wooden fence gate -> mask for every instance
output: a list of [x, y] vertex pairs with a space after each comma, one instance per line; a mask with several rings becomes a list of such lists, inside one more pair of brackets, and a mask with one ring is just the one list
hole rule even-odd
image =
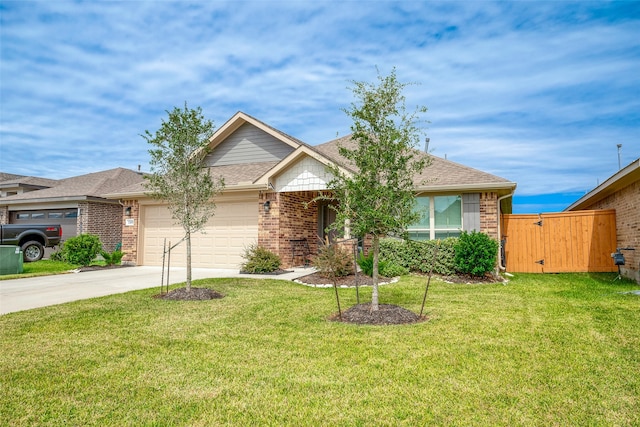
[[507, 272], [535, 273], [588, 272], [613, 272], [618, 271], [610, 255], [616, 250], [616, 227], [615, 210], [594, 210], [557, 213], [529, 214], [511, 214], [503, 215], [502, 230]]

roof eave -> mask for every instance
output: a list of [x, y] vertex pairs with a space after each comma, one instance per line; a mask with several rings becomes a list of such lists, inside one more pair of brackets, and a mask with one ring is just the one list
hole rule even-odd
[[[267, 185], [263, 183], [242, 182], [237, 184], [225, 186], [221, 193], [240, 191], [257, 190], [263, 190], [267, 189]], [[144, 192], [136, 191], [138, 192], [116, 193], [112, 193], [104, 196], [110, 199], [114, 199], [123, 200], [127, 199], [131, 200], [134, 199], [147, 198], [151, 197], [149, 192]]]
[[12, 200], [0, 199], [0, 206], [17, 205], [35, 204], [44, 203], [67, 202], [72, 201], [93, 201], [105, 203], [111, 203], [111, 199], [107, 197], [89, 196], [64, 196], [60, 197], [48, 197], [42, 198], [20, 199]]
[[640, 158], [635, 160], [630, 164], [613, 175], [598, 186], [567, 207], [565, 211], [581, 210], [601, 200], [629, 184], [635, 179], [640, 179]]
[[494, 191], [504, 190], [506, 192], [511, 192], [515, 191], [517, 184], [514, 182], [500, 182], [498, 183], [485, 183], [463, 184], [425, 185], [421, 185], [416, 187], [417, 192], [442, 192], [465, 191], [471, 192]]

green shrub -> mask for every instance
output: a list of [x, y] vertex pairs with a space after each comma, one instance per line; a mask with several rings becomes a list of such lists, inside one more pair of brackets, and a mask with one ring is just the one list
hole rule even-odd
[[102, 244], [99, 237], [97, 235], [87, 234], [80, 234], [80, 235], [67, 239], [61, 249], [63, 260], [75, 265], [87, 266], [94, 260], [102, 248]]
[[[373, 251], [369, 251], [368, 255], [366, 256], [361, 252], [358, 257], [357, 261], [363, 273], [364, 274], [370, 277], [374, 276], [373, 275]], [[380, 256], [378, 264], [378, 271], [379, 275], [382, 275], [382, 271], [385, 269], [388, 262]]]
[[60, 250], [55, 251], [50, 254], [49, 259], [52, 261], [58, 261], [63, 262], [65, 261], [64, 256], [62, 250], [62, 244]]
[[409, 269], [398, 264], [392, 261], [385, 260], [385, 262], [382, 269], [380, 269], [380, 275], [384, 277], [393, 277], [405, 275], [409, 274]]
[[461, 234], [455, 247], [455, 259], [456, 267], [459, 272], [476, 276], [483, 276], [494, 269], [496, 264], [498, 246], [498, 242], [484, 233], [474, 231], [470, 233], [464, 232]]
[[357, 258], [357, 263], [361, 270], [363, 274], [371, 277], [373, 273], [373, 253], [371, 250], [368, 255], [369, 256], [365, 256], [363, 252], [360, 252]]
[[[408, 240], [407, 241], [389, 238], [380, 240], [380, 254], [382, 258], [390, 262], [394, 262], [412, 272], [427, 273], [431, 270], [433, 263], [433, 272], [437, 274], [448, 275], [455, 274], [456, 270], [455, 259], [455, 251], [454, 246], [458, 239], [452, 237], [441, 240], [423, 241]], [[434, 253], [438, 245], [438, 251], [434, 261]]]
[[279, 256], [265, 248], [256, 244], [253, 244], [246, 248], [242, 257], [246, 260], [241, 266], [241, 271], [249, 273], [268, 273], [276, 271], [280, 269], [281, 261]]
[[125, 253], [119, 250], [114, 250], [114, 251], [110, 253], [104, 250], [100, 251], [100, 255], [104, 258], [106, 265], [116, 265], [120, 264], [122, 259], [125, 254]]
[[318, 250], [318, 254], [312, 259], [312, 265], [317, 269], [319, 274], [327, 278], [348, 276], [349, 274], [353, 273], [353, 259], [350, 251], [345, 248], [332, 244], [327, 245], [321, 245]]

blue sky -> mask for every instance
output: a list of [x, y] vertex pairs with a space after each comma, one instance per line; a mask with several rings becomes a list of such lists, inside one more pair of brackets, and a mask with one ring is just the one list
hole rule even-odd
[[351, 81], [376, 81], [376, 66], [384, 76], [395, 66], [400, 81], [420, 83], [406, 88], [407, 105], [426, 105], [431, 153], [518, 182], [514, 205], [515, 213], [532, 213], [561, 210], [618, 170], [618, 143], [622, 167], [640, 156], [640, 2], [589, 2], [315, 1], [89, 2], [0, 0], [0, 171], [53, 178], [62, 178], [119, 167], [148, 170], [148, 145], [140, 135], [147, 129], [154, 133], [169, 110], [176, 106], [202, 107], [204, 114], [219, 126], [240, 110], [314, 146], [349, 133], [350, 120], [341, 110], [352, 102]]

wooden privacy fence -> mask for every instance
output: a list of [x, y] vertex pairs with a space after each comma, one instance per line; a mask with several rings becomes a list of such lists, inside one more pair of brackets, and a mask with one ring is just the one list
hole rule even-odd
[[615, 210], [599, 210], [556, 213], [530, 214], [503, 214], [502, 227], [507, 272], [535, 273], [588, 272], [613, 272], [618, 271], [610, 255], [616, 250], [616, 227]]

